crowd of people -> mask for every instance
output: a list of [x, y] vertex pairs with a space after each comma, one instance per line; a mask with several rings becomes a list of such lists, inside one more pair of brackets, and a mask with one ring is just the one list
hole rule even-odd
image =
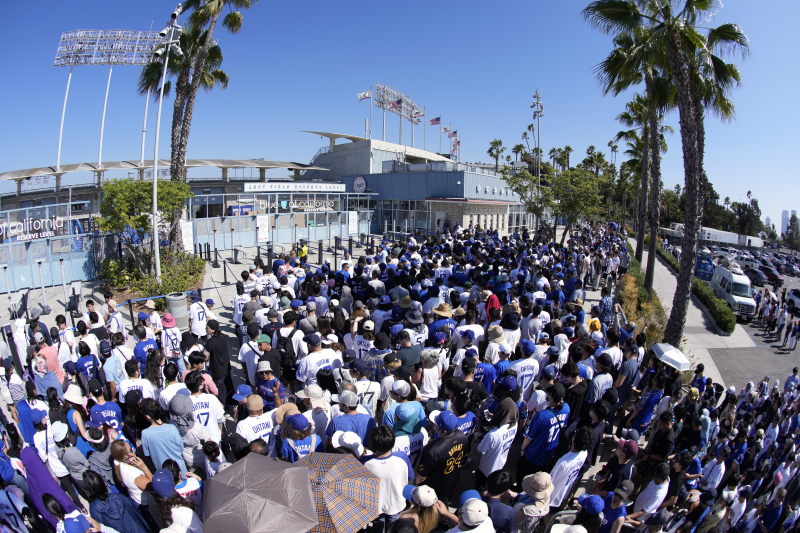
[[[383, 243], [366, 255], [310, 267], [307, 252], [243, 270], [230, 306], [233, 322], [224, 325], [214, 313], [214, 302], [190, 293], [189, 328], [182, 332], [171, 313], [160, 314], [149, 300], [129, 332], [110, 291], [102, 302], [86, 301], [86, 312], [73, 329], [62, 314], [49, 329], [36, 309], [13, 322], [12, 346], [2, 345], [6, 378], [0, 381], [3, 431], [0, 454], [0, 526], [4, 532], [203, 532], [203, 483], [251, 453], [294, 463], [315, 452], [350, 455], [380, 479], [377, 513], [367, 532], [428, 533], [432, 531], [616, 533], [627, 530], [697, 533], [794, 531], [799, 527], [800, 459], [794, 452], [800, 417], [797, 368], [781, 387], [767, 377], [739, 392], [716, 385], [698, 364], [691, 379], [655, 358], [646, 348], [647, 338], [614, 301], [615, 288], [632, 263], [625, 239], [614, 226], [582, 226], [562, 244], [524, 232], [502, 237], [477, 227], [458, 227], [422, 239]], [[599, 301], [586, 312], [587, 290], [600, 290]], [[9, 347], [24, 364], [16, 369]]]

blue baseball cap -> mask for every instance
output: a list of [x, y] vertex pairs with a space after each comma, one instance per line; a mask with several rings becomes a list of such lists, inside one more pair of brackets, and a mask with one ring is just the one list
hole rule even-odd
[[578, 504], [587, 512], [591, 515], [597, 515], [604, 510], [604, 500], [600, 496], [596, 495], [589, 495], [585, 493], [578, 498]]
[[295, 299], [290, 302], [290, 305], [292, 309], [296, 309], [302, 306], [303, 304], [303, 302], [302, 301], [298, 299]]
[[536, 346], [534, 342], [526, 339], [520, 342], [523, 352], [527, 355], [532, 355], [536, 351]]
[[446, 337], [445, 333], [438, 331], [436, 332], [435, 332], [433, 337], [435, 344], [440, 344], [446, 341]]
[[139, 312], [137, 316], [139, 320], [146, 320], [148, 316], [145, 312]]
[[518, 382], [516, 377], [508, 375], [504, 377], [497, 382], [504, 390], [508, 391], [512, 391], [516, 390], [518, 386]]
[[466, 504], [467, 501], [474, 499], [482, 500], [480, 493], [476, 490], [472, 489], [474, 490], [469, 490], [462, 493], [459, 499], [459, 506], [462, 507]]
[[470, 330], [465, 330], [465, 331], [461, 333], [462, 338], [465, 338], [470, 341], [474, 341], [475, 337], [475, 335], [474, 331]]
[[477, 350], [475, 348], [471, 348], [466, 350], [465, 354], [465, 358], [473, 358], [477, 356], [478, 354]]
[[380, 297], [379, 304], [389, 304], [391, 303], [390, 298], [388, 295], [385, 295]]
[[359, 359], [355, 359], [346, 365], [348, 369], [355, 370], [361, 374], [366, 375], [369, 366], [365, 360]]
[[542, 372], [542, 376], [547, 378], [552, 379], [554, 378], [556, 374], [555, 369], [553, 365], [547, 365]]
[[160, 497], [165, 498], [172, 496], [175, 492], [174, 478], [170, 470], [163, 468], [161, 468], [153, 475], [152, 480], [153, 489]]
[[38, 424], [48, 415], [44, 410], [35, 409], [30, 412], [30, 416], [31, 420], [34, 424]]
[[249, 385], [245, 384], [241, 384], [236, 388], [236, 393], [231, 397], [238, 402], [242, 401], [247, 397], [252, 394], [252, 389]]
[[445, 432], [449, 432], [454, 430], [458, 424], [457, 418], [453, 412], [449, 411], [437, 411], [430, 412], [429, 420], [439, 427]]

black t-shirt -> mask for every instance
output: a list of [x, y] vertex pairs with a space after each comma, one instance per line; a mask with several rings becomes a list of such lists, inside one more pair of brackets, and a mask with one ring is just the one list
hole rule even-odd
[[402, 348], [397, 351], [397, 355], [401, 362], [402, 366], [408, 367], [410, 369], [414, 369], [415, 365], [419, 365], [421, 356], [422, 346], [418, 345], [414, 345]]
[[465, 464], [468, 457], [468, 439], [461, 430], [456, 430], [450, 436], [438, 438], [430, 442], [423, 448], [417, 469], [417, 474], [426, 478], [424, 484], [431, 487], [436, 493], [440, 499], [446, 501], [452, 496], [456, 489], [460, 477], [460, 473]]
[[671, 468], [670, 473], [670, 477], [668, 489], [666, 494], [665, 499], [668, 499], [675, 496], [679, 496], [684, 484], [685, 473], [684, 471], [678, 472]]
[[476, 412], [478, 408], [488, 396], [488, 393], [483, 383], [479, 381], [465, 381], [466, 388], [465, 393], [470, 399], [473, 407], [473, 411]]
[[674, 430], [671, 427], [667, 433], [665, 433], [660, 430], [656, 431], [651, 438], [648, 444], [648, 449], [647, 453], [650, 455], [655, 455], [665, 459], [671, 454], [676, 438]]
[[99, 340], [109, 340], [108, 330], [104, 327], [97, 327], [99, 328], [94, 328], [89, 331], [89, 333], [94, 334], [97, 338]]
[[602, 489], [609, 492], [613, 492], [620, 484], [623, 481], [631, 479], [633, 466], [633, 461], [629, 459], [626, 463], [620, 464], [616, 454], [612, 454], [612, 455], [608, 462], [609, 474], [604, 483]]
[[205, 342], [205, 350], [209, 352], [209, 365], [208, 370], [212, 378], [217, 379], [221, 378], [228, 374], [230, 370], [230, 359], [226, 337], [223, 333], [220, 337], [213, 336]]
[[579, 383], [570, 387], [565, 391], [564, 402], [568, 404], [570, 408], [570, 421], [576, 419], [581, 412], [585, 396], [588, 390], [589, 381], [583, 380]]

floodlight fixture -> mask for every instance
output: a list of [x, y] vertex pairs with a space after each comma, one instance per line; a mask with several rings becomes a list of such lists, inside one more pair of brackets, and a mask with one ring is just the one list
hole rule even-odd
[[178, 45], [174, 43], [172, 43], [170, 49], [171, 53], [175, 55], [177, 57], [182, 57], [183, 53]]

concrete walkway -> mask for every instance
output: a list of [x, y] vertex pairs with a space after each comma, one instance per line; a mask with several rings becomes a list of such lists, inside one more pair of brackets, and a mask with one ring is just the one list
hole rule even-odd
[[[734, 332], [729, 336], [721, 335], [713, 318], [696, 296], [692, 296], [690, 302], [684, 329], [683, 350], [693, 365], [701, 363], [705, 365], [705, 375], [712, 378], [715, 383], [726, 384], [726, 376], [721, 373], [709, 350], [714, 349], [729, 349], [752, 348], [756, 346], [752, 338], [739, 323]], [[671, 311], [674, 297], [677, 287], [677, 276], [661, 258], [657, 257], [655, 264], [654, 289], [660, 298], [668, 317]], [[646, 268], [648, 252], [646, 249], [643, 254], [642, 267]], [[635, 240], [631, 244], [631, 249], [635, 251]]]

